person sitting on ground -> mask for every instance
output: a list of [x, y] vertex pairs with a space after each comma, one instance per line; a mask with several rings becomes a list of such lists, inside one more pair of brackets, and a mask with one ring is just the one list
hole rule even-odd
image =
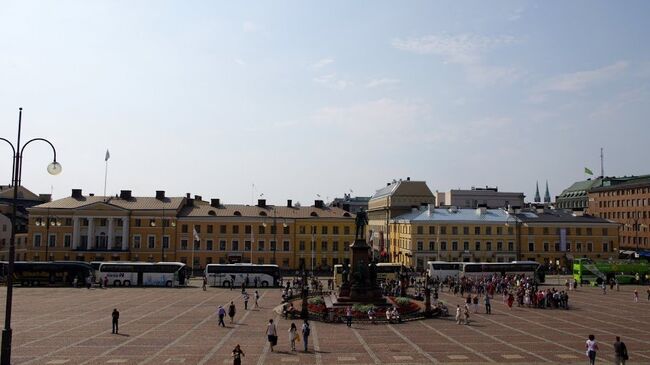
[[401, 323], [401, 318], [398, 310], [397, 307], [393, 307], [391, 315], [391, 318], [397, 323]]

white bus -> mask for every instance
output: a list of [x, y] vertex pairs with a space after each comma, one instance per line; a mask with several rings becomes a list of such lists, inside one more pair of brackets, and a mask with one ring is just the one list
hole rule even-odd
[[515, 261], [511, 262], [505, 262], [501, 263], [497, 262], [487, 263], [463, 263], [461, 275], [466, 277], [475, 278], [490, 276], [494, 274], [497, 274], [502, 276], [507, 275], [522, 274], [533, 278], [539, 282], [543, 282], [544, 280], [543, 275], [539, 269], [540, 268], [540, 264], [534, 261]]
[[262, 287], [276, 287], [280, 285], [281, 276], [279, 266], [271, 264], [257, 264], [237, 263], [235, 264], [208, 264], [205, 269], [205, 275], [209, 285], [214, 286], [229, 287], [233, 286], [238, 287], [244, 284], [249, 287], [255, 286]]
[[427, 261], [427, 274], [432, 280], [437, 278], [441, 281], [445, 280], [445, 278], [450, 277], [457, 279], [462, 269], [462, 264], [464, 263], [458, 262], [432, 261]]
[[107, 262], [101, 264], [99, 268], [99, 280], [103, 280], [108, 277], [108, 285], [113, 286], [164, 286], [168, 287], [184, 285], [187, 275], [187, 269], [185, 264], [178, 262], [160, 262], [156, 263], [140, 262]]

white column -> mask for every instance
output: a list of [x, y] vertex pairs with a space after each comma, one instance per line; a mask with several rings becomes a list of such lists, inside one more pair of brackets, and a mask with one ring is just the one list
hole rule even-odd
[[108, 236], [107, 249], [110, 250], [111, 250], [113, 246], [114, 236], [114, 219], [112, 218], [108, 218], [108, 233], [107, 238]]
[[87, 238], [88, 236], [87, 245], [87, 249], [93, 249], [95, 245], [95, 239], [94, 234], [95, 236], [94, 223], [94, 218], [89, 216], [88, 221], [88, 225]]
[[122, 250], [127, 250], [129, 246], [129, 240], [128, 236], [129, 228], [129, 222], [128, 217], [124, 217], [123, 219], [122, 217]]
[[73, 217], [73, 230], [72, 245], [72, 249], [77, 249], [79, 244], [80, 230], [80, 218], [78, 217]]

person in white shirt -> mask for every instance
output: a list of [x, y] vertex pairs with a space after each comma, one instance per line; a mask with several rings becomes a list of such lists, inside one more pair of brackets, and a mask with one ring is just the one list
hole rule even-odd
[[586, 353], [589, 359], [589, 364], [591, 365], [595, 365], [596, 353], [599, 349], [597, 344], [595, 340], [595, 336], [593, 334], [589, 334], [587, 342], [586, 340]]
[[270, 344], [271, 352], [275, 351], [274, 350], [274, 347], [277, 343], [277, 331], [276, 326], [273, 322], [273, 319], [270, 319], [267, 328], [266, 332], [268, 340]]

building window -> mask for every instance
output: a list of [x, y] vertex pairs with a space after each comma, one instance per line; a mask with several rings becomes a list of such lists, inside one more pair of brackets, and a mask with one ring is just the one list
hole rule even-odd
[[582, 236], [582, 229], [580, 228], [576, 228], [575, 231], [576, 231], [576, 235], [580, 236], [581, 234]]
[[[283, 234], [290, 234], [290, 227], [289, 225], [285, 223], [283, 226]], [[338, 232], [337, 233], [338, 235]]]
[[252, 232], [252, 226], [250, 225], [245, 225], [245, 233], [247, 234], [251, 234]]
[[213, 225], [209, 224], [210, 225], [207, 225], [206, 233], [211, 234], [213, 233]]
[[488, 241], [487, 243], [486, 241], [486, 251], [492, 251], [492, 243]]
[[306, 227], [304, 225], [300, 225], [302, 226], [299, 226], [299, 234], [306, 234]]
[[187, 224], [183, 224], [181, 227], [181, 233], [188, 233], [188, 226]]
[[201, 249], [200, 245], [200, 241], [194, 241], [194, 250], [199, 250]]
[[332, 245], [332, 251], [339, 251], [339, 243], [338, 241], [334, 241]]
[[457, 251], [458, 249], [458, 242], [456, 241], [452, 241], [452, 251]]
[[587, 245], [587, 252], [593, 252], [593, 244], [590, 242], [588, 242]]
[[590, 228], [586, 228], [586, 233], [588, 236], [592, 236], [593, 231], [592, 228], [588, 227]]
[[305, 241], [302, 241], [302, 239], [299, 243], [299, 251], [305, 251]]
[[265, 234], [265, 227], [263, 225], [259, 225], [261, 226], [258, 226], [258, 234]]
[[422, 241], [418, 241], [417, 244], [417, 250], [419, 251], [423, 251], [423, 243]]
[[603, 242], [603, 252], [609, 252], [609, 244], [605, 242]]
[[480, 241], [476, 241], [475, 244], [475, 251], [481, 251], [481, 243]]
[[503, 251], [503, 242], [499, 242], [501, 241], [497, 242], [497, 251]]
[[151, 249], [155, 248], [155, 236], [153, 235], [149, 235], [148, 238], [148, 248]]
[[549, 228], [547, 227], [543, 227], [543, 235], [549, 235]]
[[530, 252], [534, 252], [535, 250], [535, 243], [533, 242], [529, 242], [528, 245], [528, 251]]
[[349, 235], [350, 233], [350, 227], [348, 226], [344, 226], [344, 235]]
[[446, 226], [441, 226], [440, 229], [440, 234], [445, 235], [447, 234], [446, 230]]
[[485, 234], [487, 235], [491, 235], [492, 233], [492, 227], [490, 226], [486, 227], [485, 228]]
[[48, 238], [48, 243], [49, 247], [56, 247], [56, 235], [52, 234], [50, 234]]
[[514, 243], [512, 242], [508, 242], [508, 251], [512, 251], [510, 252], [514, 251]]
[[141, 236], [139, 235], [134, 235], [133, 238], [133, 247], [136, 249], [140, 249], [141, 247]]
[[284, 241], [283, 242], [283, 251], [287, 252], [290, 251], [290, 242], [286, 240]]
[[555, 242], [554, 245], [554, 250], [557, 252], [561, 251], [560, 250], [560, 244], [559, 242]]
[[233, 225], [232, 228], [232, 233], [235, 234], [239, 234], [239, 225]]
[[496, 233], [497, 235], [501, 235], [503, 234], [503, 230], [502, 227], [496, 227]]
[[465, 251], [469, 251], [469, 243], [468, 241], [464, 241], [463, 244], [463, 250]]
[[250, 240], [246, 240], [245, 243], [244, 247], [244, 251], [251, 251], [251, 247], [252, 245]]
[[199, 234], [201, 233], [201, 226], [199, 225], [194, 225], [194, 231]]
[[349, 251], [349, 248], [350, 244], [347, 240], [343, 245], [344, 251]]
[[181, 249], [183, 250], [187, 250], [188, 248], [188, 240], [186, 239], [182, 239], [181, 242]]
[[[233, 240], [231, 244], [232, 248], [232, 251], [239, 251], [239, 244], [238, 240]], [[227, 249], [225, 240], [221, 240], [220, 243], [220, 250], [222, 251], [226, 251]], [[222, 243], [223, 241], [223, 245]]]
[[211, 251], [213, 250], [213, 240], [206, 240], [206, 250]]
[[270, 250], [272, 251], [276, 251], [277, 249], [277, 244], [275, 240], [271, 240], [270, 243]]
[[545, 252], [549, 252], [549, 243], [547, 242], [543, 242], [543, 251]]
[[326, 226], [322, 226], [321, 231], [322, 233], [320, 234], [327, 235], [328, 233], [328, 227]]
[[259, 240], [258, 243], [258, 251], [264, 251], [265, 249], [265, 241], [263, 240]]
[[71, 247], [72, 236], [68, 234], [67, 233], [64, 237], [64, 247], [67, 248]]
[[442, 251], [446, 251], [447, 249], [447, 243], [445, 241], [441, 241], [443, 242], [440, 242], [440, 250]]
[[433, 235], [434, 233], [435, 235], [435, 226], [429, 226], [429, 234]]
[[170, 243], [169, 245], [170, 239], [170, 237], [168, 236], [164, 236], [163, 239], [162, 244], [163, 242], [163, 248], [165, 249], [169, 249]]
[[34, 234], [33, 242], [33, 246], [36, 247], [40, 247], [41, 245], [41, 235], [39, 234]]
[[323, 252], [328, 251], [328, 243], [327, 241], [323, 241], [321, 244], [321, 251]]
[[433, 241], [429, 241], [429, 251], [434, 251], [435, 249], [435, 242]]
[[134, 222], [134, 226], [137, 227], [141, 227], [141, 219], [135, 219]]
[[[602, 228], [602, 234], [603, 236], [607, 236], [608, 234], [608, 228]], [[645, 215], [645, 212], [644, 213]]]
[[480, 227], [475, 227], [474, 229], [474, 233], [475, 235], [479, 235], [481, 234], [480, 231]]

